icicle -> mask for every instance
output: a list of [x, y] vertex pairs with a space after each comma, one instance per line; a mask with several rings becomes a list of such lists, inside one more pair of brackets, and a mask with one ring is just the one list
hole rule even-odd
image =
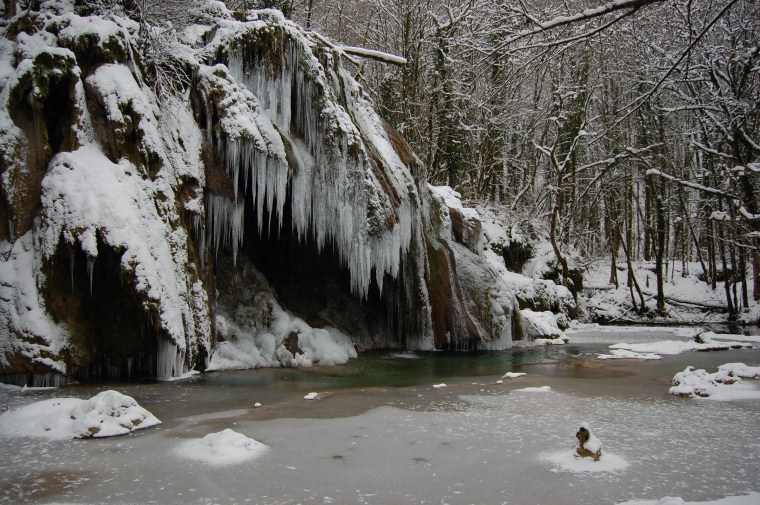
[[195, 213], [192, 217], [192, 223], [193, 235], [198, 248], [199, 257], [201, 269], [205, 269], [206, 236], [206, 229], [203, 225], [203, 221], [201, 216]]
[[126, 358], [127, 367], [128, 377], [129, 379], [131, 377], [131, 373], [133, 361], [133, 358], [131, 357], [127, 357], [129, 358]]
[[161, 336], [157, 336], [158, 343], [157, 356], [157, 380], [169, 380], [173, 377], [177, 377], [181, 375], [181, 368], [177, 366], [180, 361], [178, 356], [179, 352], [176, 344], [167, 338]]
[[211, 232], [209, 239], [209, 246], [217, 255], [219, 246], [230, 246], [233, 251], [233, 261], [236, 265], [237, 251], [243, 242], [244, 232], [244, 209], [243, 205], [223, 197], [211, 194], [207, 199], [206, 206], [208, 227]]
[[[356, 128], [366, 110], [325, 104], [339, 103], [335, 93], [339, 76], [328, 75], [303, 42], [290, 37], [286, 43], [286, 62], [276, 70], [259, 62], [245, 62], [242, 55], [231, 54], [227, 67], [236, 82], [251, 91], [280, 136], [290, 147], [292, 171], [274, 156], [267, 156], [266, 149], [250, 139], [239, 138], [228, 140], [223, 148], [228, 172], [233, 180], [236, 192], [240, 175], [246, 189], [250, 181], [253, 208], [257, 216], [258, 232], [262, 236], [265, 222], [264, 211], [277, 216], [281, 228], [286, 193], [290, 192], [293, 231], [300, 240], [314, 239], [320, 252], [329, 243], [334, 245], [341, 265], [349, 270], [351, 291], [364, 299], [368, 296], [373, 276], [382, 293], [385, 275], [398, 280], [402, 260], [408, 254], [414, 233], [421, 225], [413, 195], [414, 183], [407, 172], [401, 172], [398, 166], [387, 167], [389, 180], [403, 203], [394, 205], [382, 183], [374, 178], [376, 157], [368, 152], [384, 151], [385, 145], [366, 147], [367, 137]], [[226, 235], [235, 228], [229, 204], [223, 218], [221, 209], [209, 209], [209, 227], [213, 236], [210, 242], [216, 249], [222, 240], [236, 240]], [[367, 213], [368, 208], [396, 221], [388, 230], [370, 230]], [[390, 140], [382, 140], [391, 149]], [[375, 135], [385, 135], [383, 130]]]
[[92, 297], [93, 291], [93, 280], [94, 270], [95, 258], [88, 255], [87, 260], [87, 268], [89, 279], [90, 296]]

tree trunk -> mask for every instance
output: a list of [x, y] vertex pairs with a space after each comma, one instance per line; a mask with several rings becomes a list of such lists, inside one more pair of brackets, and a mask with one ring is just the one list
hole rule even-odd
[[5, 7], [4, 18], [9, 19], [16, 16], [17, 11], [16, 0], [4, 0]]
[[753, 275], [753, 280], [752, 284], [753, 288], [753, 301], [760, 301], [760, 255], [755, 247], [754, 249], [753, 247], [751, 256]]
[[[562, 285], [568, 287], [569, 275], [569, 267], [566, 259], [561, 252], [556, 239], [556, 228], [559, 211], [559, 205], [557, 204], [553, 207], [550, 223], [550, 239], [552, 247], [556, 257], [562, 268]], [[576, 290], [572, 289], [572, 291], [574, 295]], [[561, 198], [559, 192], [557, 198]]]

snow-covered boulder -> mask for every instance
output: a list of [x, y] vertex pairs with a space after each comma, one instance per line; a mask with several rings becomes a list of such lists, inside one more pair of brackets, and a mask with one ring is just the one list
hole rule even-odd
[[689, 366], [681, 372], [676, 373], [672, 380], [673, 386], [669, 389], [669, 393], [678, 396], [683, 396], [692, 397], [696, 396], [703, 397], [708, 397], [716, 390], [718, 381], [728, 378], [728, 374], [721, 374], [721, 378], [702, 369], [696, 369], [691, 366]]
[[520, 311], [521, 318], [519, 322], [525, 339], [540, 344], [564, 344], [570, 340], [559, 327], [555, 315], [551, 311], [539, 312], [535, 312], [529, 309], [524, 309]]
[[0, 433], [11, 436], [28, 436], [55, 439], [88, 438], [100, 438], [122, 435], [157, 425], [161, 422], [148, 411], [143, 408], [131, 397], [112, 390], [106, 390], [87, 400], [72, 398], [56, 398], [33, 403], [0, 415]]

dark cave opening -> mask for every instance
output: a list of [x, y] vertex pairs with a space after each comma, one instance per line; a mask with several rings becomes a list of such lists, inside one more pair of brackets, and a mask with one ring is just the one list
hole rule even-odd
[[96, 259], [89, 258], [78, 245], [70, 246], [61, 244], [53, 261], [51, 281], [51, 311], [56, 319], [64, 321], [71, 331], [71, 341], [77, 354], [71, 357], [74, 367], [73, 378], [80, 381], [138, 380], [156, 376], [157, 348], [158, 335], [150, 318], [145, 312], [130, 282], [125, 279], [120, 270], [121, 254], [98, 239], [98, 255]]
[[71, 118], [74, 117], [72, 99], [70, 95], [73, 88], [73, 83], [71, 79], [67, 77], [57, 82], [51, 82], [49, 86], [49, 94], [43, 105], [43, 116], [47, 132], [48, 140], [51, 150], [51, 155], [60, 152], [62, 148], [67, 148], [70, 143], [69, 138], [72, 132]]
[[[304, 238], [300, 238], [293, 228], [290, 198], [285, 204], [282, 225], [278, 230], [278, 216], [264, 212], [262, 230], [259, 234], [259, 222], [249, 193], [246, 198], [244, 239], [241, 251], [267, 279], [276, 292], [278, 299], [286, 310], [299, 317], [314, 327], [334, 326], [351, 337], [360, 348], [403, 348], [406, 343], [406, 333], [399, 321], [397, 282], [386, 274], [381, 297], [377, 281], [373, 278], [366, 300], [350, 291], [350, 273], [347, 267], [342, 266], [334, 246], [329, 240], [321, 252], [311, 232]], [[216, 268], [223, 268], [232, 262], [218, 262]], [[220, 285], [219, 289], [234, 289], [234, 287]], [[231, 277], [217, 275], [217, 279]]]

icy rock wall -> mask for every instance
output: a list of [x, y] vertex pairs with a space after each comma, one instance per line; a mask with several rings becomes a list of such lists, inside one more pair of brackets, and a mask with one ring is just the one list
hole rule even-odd
[[513, 340], [522, 337], [520, 330], [520, 316], [515, 296], [485, 259], [482, 253], [484, 238], [479, 216], [475, 210], [464, 208], [460, 200], [460, 195], [448, 187], [428, 186], [425, 194], [426, 241], [429, 264], [429, 280], [432, 316], [437, 346], [460, 350], [478, 349], [499, 350], [511, 348]]
[[[158, 376], [177, 375], [194, 362], [200, 350], [210, 348], [211, 330], [208, 296], [185, 221], [188, 215], [203, 213], [204, 166], [201, 160], [201, 135], [187, 99], [160, 100], [146, 82], [146, 77], [133, 57], [139, 25], [125, 18], [79, 17], [67, 3], [48, 2], [38, 10], [25, 11], [0, 25], [0, 203], [3, 224], [0, 241], [7, 252], [0, 265], [6, 299], [16, 305], [23, 301], [28, 311], [4, 310], [0, 322], [0, 375], [24, 372], [71, 374], [98, 356], [89, 356], [80, 307], [85, 301], [74, 296], [74, 251], [81, 251], [87, 258], [90, 292], [99, 251], [110, 250], [121, 260], [113, 274], [129, 287], [158, 338]], [[71, 293], [58, 291], [52, 274], [61, 263], [71, 263]]]
[[[0, 271], [3, 306], [0, 312], [0, 375], [29, 372], [70, 374], [96, 357], [88, 355], [88, 341], [106, 345], [108, 336], [82, 337], [88, 328], [79, 306], [87, 305], [101, 256], [119, 259], [111, 277], [129, 292], [157, 340], [152, 346], [159, 378], [170, 378], [209, 358], [214, 349], [215, 259], [221, 249], [231, 250], [234, 263], [246, 232], [247, 208], [252, 210], [260, 234], [277, 234], [285, 224], [286, 206], [290, 231], [301, 240], [334, 252], [350, 278], [350, 291], [364, 301], [372, 288], [384, 291], [389, 320], [398, 322], [393, 331], [404, 332], [403, 344], [409, 349], [503, 347], [510, 346], [514, 297], [496, 279], [478, 252], [482, 238], [476, 217], [464, 210], [444, 211], [447, 203], [411, 174], [417, 159], [376, 113], [359, 85], [340, 64], [341, 51], [272, 11], [229, 12], [219, 2], [209, 2], [199, 20], [165, 48], [175, 68], [188, 77], [172, 94], [156, 84], [161, 67], [146, 63], [141, 26], [124, 16], [78, 16], [68, 2], [45, 2], [39, 11], [31, 10], [0, 22]], [[87, 288], [75, 293], [75, 257], [86, 258]], [[132, 357], [126, 356], [125, 370], [132, 369]]]

